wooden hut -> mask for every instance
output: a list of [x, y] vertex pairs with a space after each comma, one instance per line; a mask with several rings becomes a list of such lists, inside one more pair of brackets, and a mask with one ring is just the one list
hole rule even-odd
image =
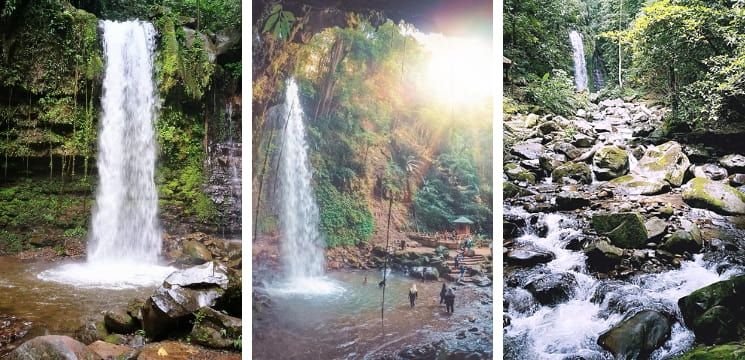
[[474, 222], [467, 218], [463, 216], [461, 216], [453, 221], [453, 224], [455, 224], [455, 230], [456, 236], [466, 236], [471, 234], [471, 232], [470, 225], [474, 223]]

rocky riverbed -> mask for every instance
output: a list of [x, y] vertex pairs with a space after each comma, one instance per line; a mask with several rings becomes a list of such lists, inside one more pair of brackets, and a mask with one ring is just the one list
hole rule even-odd
[[504, 312], [505, 356], [511, 359], [604, 359], [609, 357], [643, 359], [690, 358], [700, 351], [715, 352], [719, 349], [694, 349], [699, 345], [715, 345], [744, 339], [740, 329], [740, 301], [731, 296], [740, 287], [738, 275], [745, 274], [743, 234], [745, 156], [709, 143], [687, 143], [686, 139], [668, 139], [662, 131], [665, 110], [628, 99], [605, 100], [587, 110], [579, 110], [572, 119], [549, 115], [512, 115], [505, 118], [504, 183]]

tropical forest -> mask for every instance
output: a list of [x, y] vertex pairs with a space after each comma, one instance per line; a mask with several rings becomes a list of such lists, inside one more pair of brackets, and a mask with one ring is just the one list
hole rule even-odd
[[678, 0], [558, 1], [503, 1], [502, 115], [503, 195], [503, 355], [507, 359], [739, 359], [745, 357], [745, 315], [740, 284], [745, 284], [745, 217], [745, 148], [742, 144], [745, 94], [745, 4], [741, 1]]
[[130, 359], [183, 358], [185, 353], [200, 359], [239, 359], [242, 346], [241, 303], [242, 210], [241, 199], [242, 8], [239, 0], [9, 0], [0, 2], [0, 162], [2, 166], [0, 196], [0, 359]]
[[252, 22], [252, 189], [252, 357], [256, 359], [359, 359], [448, 358], [489, 359], [493, 356], [492, 242], [493, 232], [493, 107], [494, 51], [491, 1], [451, 2], [300, 1], [254, 2]]

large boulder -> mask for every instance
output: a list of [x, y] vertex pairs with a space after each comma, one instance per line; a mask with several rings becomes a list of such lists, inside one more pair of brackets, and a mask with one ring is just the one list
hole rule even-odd
[[108, 331], [123, 334], [131, 333], [139, 328], [138, 322], [128, 313], [127, 309], [121, 308], [109, 310], [104, 313], [104, 322]]
[[612, 245], [607, 241], [603, 240], [598, 240], [586, 246], [583, 250], [586, 256], [586, 263], [589, 269], [600, 272], [606, 272], [612, 270], [617, 265], [621, 263], [623, 253], [623, 249]]
[[729, 171], [733, 173], [740, 173], [745, 172], [745, 156], [738, 154], [729, 154], [719, 159], [719, 164], [721, 165]]
[[555, 168], [551, 175], [555, 183], [566, 183], [568, 178], [579, 183], [590, 184], [592, 181], [591, 171], [589, 166], [584, 163], [568, 163]]
[[419, 266], [415, 267], [412, 267], [409, 273], [410, 276], [419, 279], [423, 277], [428, 280], [438, 280], [439, 276], [439, 272], [437, 268], [428, 266]]
[[512, 153], [524, 159], [531, 160], [536, 160], [545, 150], [542, 144], [537, 142], [527, 141], [526, 142], [516, 143], [512, 148]]
[[208, 307], [199, 310], [195, 315], [194, 325], [190, 334], [190, 337], [194, 343], [213, 348], [232, 348], [235, 341], [241, 336], [242, 320], [222, 313]]
[[554, 305], [567, 300], [574, 292], [574, 290], [578, 285], [576, 278], [570, 273], [553, 273], [541, 277], [528, 283], [525, 287], [536, 299], [540, 303], [544, 305]]
[[560, 210], [572, 210], [582, 208], [590, 205], [591, 201], [586, 196], [579, 192], [575, 191], [563, 191], [557, 194], [556, 200], [556, 204]]
[[608, 180], [616, 178], [626, 174], [629, 170], [629, 161], [628, 154], [623, 150], [615, 146], [608, 146], [600, 149], [593, 155], [593, 170], [598, 180]]
[[550, 173], [557, 167], [561, 166], [567, 161], [567, 157], [563, 154], [552, 152], [546, 152], [540, 156], [539, 161], [539, 165], [541, 169], [546, 171], [546, 172]]
[[511, 250], [505, 254], [505, 261], [509, 264], [519, 266], [532, 267], [538, 264], [551, 262], [555, 257], [552, 253], [524, 248], [519, 248]]
[[197, 265], [205, 263], [213, 260], [212, 254], [205, 245], [196, 240], [189, 240], [183, 244], [183, 249], [181, 258], [179, 260], [180, 263], [185, 264], [192, 264]]
[[706, 164], [702, 165], [695, 165], [691, 166], [690, 170], [694, 177], [698, 177], [705, 178], [712, 180], [720, 180], [724, 179], [728, 177], [728, 173], [726, 169], [722, 167], [717, 166], [713, 164]]
[[33, 360], [44, 359], [67, 360], [100, 360], [103, 358], [91, 350], [84, 344], [68, 336], [51, 335], [37, 337], [25, 342], [13, 351], [7, 357], [8, 360]]
[[623, 213], [594, 213], [591, 221], [591, 225], [599, 234], [607, 236], [611, 239], [612, 244], [624, 248], [642, 248], [647, 244], [648, 236], [644, 221], [640, 214], [633, 212], [625, 212]]
[[525, 196], [533, 195], [536, 194], [532, 191], [519, 186], [514, 184], [510, 182], [505, 181], [503, 184], [503, 197], [506, 198], [520, 197]]
[[648, 359], [649, 355], [656, 349], [661, 347], [670, 336], [673, 319], [662, 313], [650, 310], [645, 310], [625, 319], [611, 329], [600, 335], [597, 341], [599, 345], [613, 353], [616, 359], [636, 359], [641, 360]]
[[532, 184], [534, 184], [536, 180], [536, 176], [528, 170], [516, 164], [511, 163], [504, 165], [504, 169], [505, 173], [510, 180], [517, 181], [526, 182]]
[[664, 220], [658, 217], [653, 217], [644, 224], [647, 230], [648, 236], [648, 241], [656, 241], [662, 238], [666, 234], [666, 230], [668, 225]]
[[672, 186], [680, 187], [682, 184], [687, 170], [690, 166], [690, 161], [684, 153], [679, 143], [671, 141], [660, 145], [649, 147], [646, 151], [643, 157], [639, 160], [638, 164], [632, 171], [632, 173], [651, 180], [662, 180], [668, 183]]
[[686, 326], [692, 329], [698, 341], [708, 344], [721, 344], [745, 336], [745, 297], [741, 294], [745, 293], [745, 274], [728, 280], [718, 282], [697, 290], [686, 296], [679, 299], [678, 304]]
[[85, 344], [90, 344], [96, 341], [105, 339], [109, 334], [107, 330], [104, 322], [89, 322], [77, 329], [75, 331], [73, 336], [75, 340], [79, 341]]
[[632, 174], [628, 174], [611, 180], [609, 184], [614, 186], [624, 192], [631, 195], [655, 195], [669, 190], [669, 184], [662, 180], [651, 179], [641, 176]]
[[745, 214], [745, 194], [730, 186], [704, 178], [692, 178], [683, 188], [683, 199], [688, 205], [692, 207], [709, 209], [720, 214], [729, 215]]
[[146, 302], [142, 310], [143, 316], [143, 328], [148, 336], [153, 339], [159, 339], [169, 331], [187, 324], [191, 314], [204, 307], [215, 306], [224, 295], [229, 292], [230, 282], [230, 276], [228, 268], [224, 264], [213, 262], [209, 262], [201, 265], [174, 272], [166, 278], [164, 282]]
[[663, 243], [663, 248], [673, 253], [681, 254], [685, 252], [694, 253], [702, 249], [703, 242], [702, 235], [697, 225], [686, 221], [682, 229], [676, 231]]

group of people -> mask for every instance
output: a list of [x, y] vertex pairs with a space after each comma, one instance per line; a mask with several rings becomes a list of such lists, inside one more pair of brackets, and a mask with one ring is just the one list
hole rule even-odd
[[[454, 302], [455, 296], [453, 288], [448, 288], [444, 282], [440, 294], [440, 304], [445, 303], [447, 313], [454, 313]], [[409, 294], [410, 306], [413, 308], [418, 297], [418, 290], [415, 283], [409, 290]]]

